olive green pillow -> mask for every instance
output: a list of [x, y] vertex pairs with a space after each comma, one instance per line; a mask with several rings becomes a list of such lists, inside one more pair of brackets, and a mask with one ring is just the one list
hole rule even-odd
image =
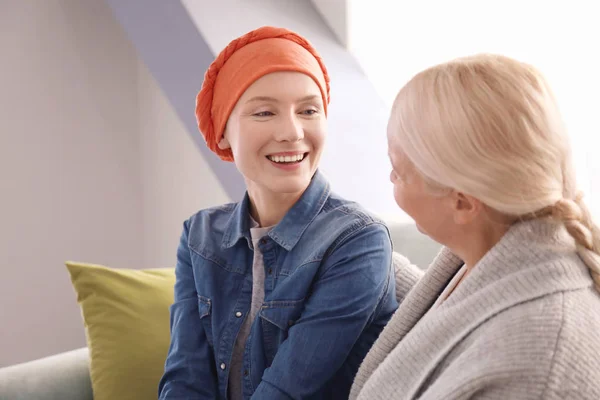
[[156, 399], [158, 395], [158, 384], [162, 375], [170, 341], [169, 320], [169, 308], [173, 301], [173, 292], [175, 280], [173, 268], [139, 270], [131, 269], [116, 269], [98, 265], [72, 262], [66, 263], [82, 311], [90, 357], [90, 373], [95, 400], [141, 400]]

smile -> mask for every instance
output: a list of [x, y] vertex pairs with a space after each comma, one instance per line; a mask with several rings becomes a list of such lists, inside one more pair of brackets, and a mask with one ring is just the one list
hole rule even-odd
[[267, 158], [271, 161], [277, 163], [298, 163], [302, 161], [308, 153], [298, 153], [296, 154], [274, 155], [268, 155]]

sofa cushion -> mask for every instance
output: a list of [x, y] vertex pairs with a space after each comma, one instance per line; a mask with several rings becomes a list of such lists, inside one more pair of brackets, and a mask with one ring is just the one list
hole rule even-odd
[[132, 400], [157, 398], [158, 384], [162, 374], [170, 340], [169, 323], [169, 308], [173, 301], [173, 291], [175, 280], [174, 269], [149, 269], [145, 270], [125, 269], [116, 269], [98, 265], [70, 262], [66, 263], [81, 308], [90, 355], [90, 373], [95, 400], [120, 399]]

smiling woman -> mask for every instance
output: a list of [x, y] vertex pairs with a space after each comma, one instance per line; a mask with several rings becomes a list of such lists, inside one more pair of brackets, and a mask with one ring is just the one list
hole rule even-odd
[[233, 161], [245, 180], [248, 192], [240, 202], [198, 212], [184, 223], [176, 268], [175, 301], [171, 309], [171, 344], [159, 390], [161, 400], [186, 398], [273, 399], [307, 398], [316, 399], [347, 399], [352, 381], [364, 357], [397, 307], [395, 281], [391, 260], [391, 243], [387, 228], [360, 206], [335, 195], [318, 169], [327, 133], [327, 108], [329, 101], [329, 80], [326, 68], [314, 48], [299, 35], [281, 28], [263, 27], [232, 41], [210, 66], [197, 99], [196, 113], [201, 131], [209, 148], [226, 161]]
[[[247, 187], [254, 204], [252, 215], [259, 224], [269, 226], [275, 224], [287, 210], [268, 203], [272, 200], [279, 204], [291, 204], [298, 199], [316, 172], [323, 148], [327, 131], [326, 117], [323, 112], [324, 107], [318, 84], [307, 75], [297, 72], [274, 72], [261, 77], [246, 90], [232, 111], [226, 126], [225, 133], [219, 143], [220, 150], [231, 149], [237, 167], [245, 178]], [[257, 211], [257, 207], [266, 210], [260, 215]], [[270, 196], [278, 192], [281, 196]]]

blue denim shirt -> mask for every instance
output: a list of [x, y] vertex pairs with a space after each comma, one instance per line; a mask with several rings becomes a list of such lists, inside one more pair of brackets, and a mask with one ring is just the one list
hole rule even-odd
[[[245, 348], [242, 371], [244, 399], [347, 399], [352, 382], [361, 362], [397, 307], [389, 232], [384, 224], [370, 215], [358, 205], [331, 194], [329, 185], [321, 173], [317, 172], [301, 198], [259, 244], [265, 267], [265, 300], [253, 324]], [[159, 389], [160, 399], [227, 399], [229, 366], [236, 337], [251, 306], [253, 250], [250, 234], [249, 200], [247, 194], [242, 202], [201, 211], [185, 222], [177, 255], [175, 293], [175, 301], [171, 308], [171, 343]]]

